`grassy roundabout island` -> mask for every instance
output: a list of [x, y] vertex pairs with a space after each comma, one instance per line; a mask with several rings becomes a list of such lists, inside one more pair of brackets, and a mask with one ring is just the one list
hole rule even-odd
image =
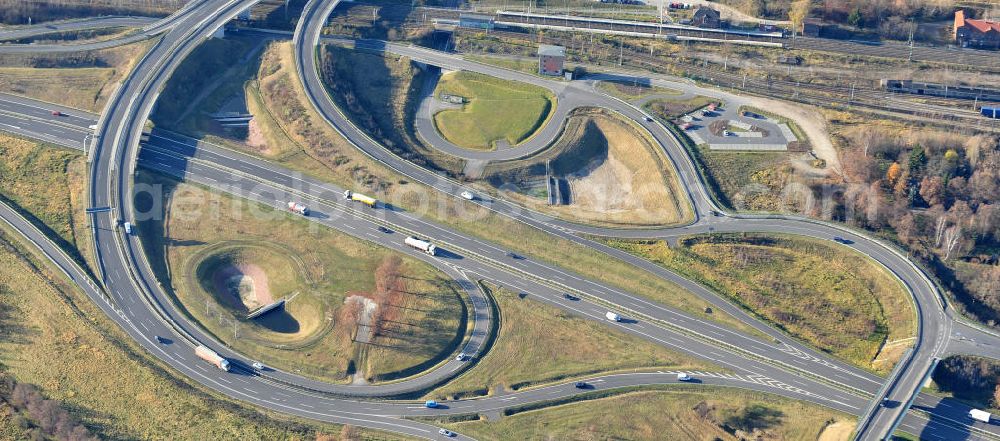
[[[139, 172], [138, 181], [162, 186], [165, 196], [163, 216], [140, 224], [150, 261], [167, 291], [174, 295], [177, 306], [218, 339], [238, 351], [274, 367], [318, 379], [340, 382], [362, 379], [369, 382], [386, 381], [417, 374], [450, 358], [467, 334], [467, 307], [456, 284], [449, 277], [427, 264], [280, 211], [217, 194], [198, 186], [174, 181], [155, 174]], [[286, 304], [255, 318], [247, 317], [256, 309], [285, 298]], [[148, 194], [137, 195], [137, 207], [149, 207], [152, 202]]]
[[515, 146], [529, 139], [545, 122], [555, 107], [555, 98], [549, 91], [536, 86], [495, 78], [472, 72], [461, 71], [443, 75], [434, 94], [439, 97], [445, 94], [462, 98], [465, 102], [460, 108], [443, 110], [434, 115], [434, 125], [445, 139], [460, 147], [479, 150], [494, 150], [500, 142]]

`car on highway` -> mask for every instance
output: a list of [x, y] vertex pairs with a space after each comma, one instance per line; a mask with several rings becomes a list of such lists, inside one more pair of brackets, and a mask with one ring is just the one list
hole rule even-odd
[[728, 130], [724, 130], [723, 132], [723, 136], [727, 137], [732, 136], [732, 133]]
[[578, 389], [585, 389], [589, 387], [589, 384], [585, 382], [581, 381], [579, 381], [574, 384], [574, 386]]
[[252, 363], [252, 367], [257, 370], [262, 370], [264, 369], [264, 365], [260, 362], [258, 361]]
[[132, 233], [132, 224], [129, 222], [124, 222], [123, 225], [124, 230], [127, 235], [131, 235]]
[[154, 338], [157, 343], [164, 343], [165, 339], [162, 337], [158, 335], [155, 335]]
[[384, 233], [392, 233], [392, 230], [384, 226], [381, 226], [381, 225], [377, 227], [378, 231]]
[[57, 110], [52, 110], [51, 113], [52, 116], [61, 117], [59, 116], [64, 116], [64, 115], [61, 111]]
[[851, 244], [855, 243], [852, 240], [844, 238], [839, 236], [836, 236], [831, 239], [834, 241], [843, 244]]
[[425, 400], [424, 406], [427, 408], [435, 408], [439, 407], [439, 405], [436, 401], [432, 400], [427, 400], [426, 402]]
[[578, 301], [579, 299], [579, 297], [577, 297], [571, 294], [567, 293], [566, 293], [562, 296], [567, 300], [574, 301]]
[[475, 195], [471, 192], [467, 191], [464, 191], [460, 193], [461, 197], [470, 201], [475, 199]]
[[518, 260], [522, 260], [525, 258], [524, 257], [520, 255], [513, 252], [507, 252], [507, 256], [513, 259]]
[[468, 357], [468, 355], [466, 353], [462, 352], [458, 354], [455, 359], [457, 361], [465, 361]]
[[684, 381], [684, 382], [693, 380], [693, 378], [692, 377], [685, 373], [678, 373], [677, 376], [677, 381]]
[[448, 437], [455, 437], [456, 435], [455, 433], [446, 429], [442, 428], [437, 432], [441, 435]]
[[653, 118], [648, 116], [645, 116], [644, 119], [647, 122], [653, 122]]

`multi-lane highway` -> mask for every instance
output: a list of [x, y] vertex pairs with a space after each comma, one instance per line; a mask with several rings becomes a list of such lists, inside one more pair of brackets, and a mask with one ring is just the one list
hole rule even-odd
[[[884, 380], [792, 341], [779, 343], [748, 336], [650, 302], [577, 274], [531, 259], [508, 259], [503, 249], [400, 210], [380, 210], [375, 218], [354, 211], [337, 197], [341, 189], [240, 154], [173, 135], [153, 136], [140, 156], [137, 150], [141, 128], [161, 86], [179, 61], [207, 35], [253, 1], [201, 1], [173, 19], [175, 24], [142, 60], [103, 113], [92, 157], [92, 208], [111, 207], [113, 211], [95, 214], [92, 220], [102, 280], [115, 305], [123, 306], [129, 323], [144, 327], [144, 346], [187, 375], [230, 396], [281, 411], [332, 421], [384, 428], [389, 423], [376, 416], [365, 422], [358, 415], [402, 416], [442, 412], [461, 413], [478, 412], [578, 393], [567, 384], [524, 392], [501, 404], [493, 398], [448, 403], [448, 409], [432, 411], [410, 403], [373, 403], [346, 400], [333, 395], [393, 395], [409, 389], [380, 386], [353, 389], [323, 384], [280, 372], [239, 376], [240, 385], [232, 386], [233, 376], [211, 370], [194, 360], [188, 344], [192, 340], [211, 344], [244, 369], [248, 360], [219, 346], [174, 310], [158, 285], [135, 237], [124, 235], [116, 224], [135, 215], [131, 207], [131, 173], [138, 159], [144, 165], [269, 205], [280, 205], [289, 199], [306, 200], [319, 215], [308, 219], [404, 252], [416, 254], [399, 246], [399, 234], [377, 234], [376, 224], [435, 238], [451, 252], [439, 259], [426, 258], [460, 282], [475, 306], [479, 293], [468, 277], [489, 280], [516, 288], [581, 316], [600, 320], [607, 304], [637, 318], [635, 322], [612, 325], [660, 344], [697, 355], [731, 371], [732, 377], [702, 373], [710, 382], [767, 391], [808, 400], [859, 415]], [[705, 216], [716, 209], [692, 162], [665, 128], [656, 123], [644, 125], [663, 147], [681, 176], [698, 221], [682, 228], [614, 230], [576, 225], [528, 211], [497, 198], [475, 202], [556, 236], [592, 247], [670, 279], [771, 336], [784, 337], [707, 290], [653, 264], [585, 239], [580, 233], [625, 237], [667, 237], [711, 231], [779, 231], [828, 238], [838, 234], [853, 241], [852, 247], [875, 258], [896, 273], [914, 295], [922, 321], [913, 357], [888, 393], [891, 400], [903, 401], [916, 389], [926, 362], [945, 352], [952, 323], [934, 287], [902, 254], [890, 247], [836, 225], [800, 218]], [[319, 81], [314, 53], [321, 27], [336, 3], [309, 2], [294, 38], [300, 75], [309, 96], [320, 113], [349, 140], [376, 159], [434, 189], [458, 196], [463, 187], [404, 161], [367, 137], [339, 112]], [[67, 111], [67, 118], [54, 122], [37, 112], [48, 107], [9, 97], [0, 106], [0, 128], [71, 146], [80, 145], [92, 120], [80, 112]], [[988, 437], [992, 427], [969, 427], [965, 406], [920, 395], [916, 405], [931, 410], [933, 418], [907, 414], [902, 427], [909, 432], [949, 437]], [[437, 66], [481, 71], [489, 75], [532, 82], [538, 78], [473, 63], [435, 51], [382, 44], [385, 48]], [[640, 110], [588, 90], [571, 88], [571, 93], [560, 93], [560, 106], [593, 105], [607, 107], [639, 122], [645, 119]], [[429, 373], [434, 381], [415, 379], [406, 387], [428, 386], [444, 380], [463, 366], [450, 362]], [[670, 376], [632, 376], [594, 379], [608, 385], [668, 382]], [[407, 421], [396, 421], [391, 429], [426, 437], [432, 427]], [[177, 336], [177, 343], [165, 349], [149, 340], [153, 332]], [[894, 415], [878, 411], [873, 419], [879, 428]], [[581, 301], [568, 301], [560, 295], [567, 290], [581, 293]], [[478, 305], [472, 314], [483, 321], [489, 318]], [[477, 349], [474, 338], [468, 349]]]

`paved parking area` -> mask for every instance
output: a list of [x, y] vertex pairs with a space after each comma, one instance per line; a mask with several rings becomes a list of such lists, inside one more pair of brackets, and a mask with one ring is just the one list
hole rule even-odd
[[[692, 124], [685, 132], [697, 144], [706, 144], [713, 150], [787, 151], [789, 143], [799, 141], [786, 124], [759, 114], [743, 114], [734, 107], [721, 107], [711, 111], [705, 109], [688, 114], [683, 118]], [[713, 130], [714, 125], [718, 130]]]

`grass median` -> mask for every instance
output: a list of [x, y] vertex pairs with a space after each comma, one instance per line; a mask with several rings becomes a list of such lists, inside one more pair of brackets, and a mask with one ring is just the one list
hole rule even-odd
[[584, 319], [504, 288], [486, 285], [500, 312], [498, 334], [489, 352], [466, 373], [430, 394], [429, 398], [460, 397], [493, 393], [500, 387], [507, 391], [521, 389], [551, 382], [604, 373], [643, 370], [671, 369], [676, 370], [714, 370], [718, 368], [705, 361], [669, 350], [631, 335], [612, 330], [605, 324]]
[[675, 386], [649, 391], [638, 391], [591, 399], [518, 413], [495, 421], [484, 420], [446, 424], [450, 429], [479, 440], [542, 439], [577, 440], [613, 439], [646, 440], [710, 440], [775, 439], [799, 440], [818, 439], [830, 427], [853, 424], [854, 417], [822, 407], [762, 393], [710, 386], [702, 387]]

